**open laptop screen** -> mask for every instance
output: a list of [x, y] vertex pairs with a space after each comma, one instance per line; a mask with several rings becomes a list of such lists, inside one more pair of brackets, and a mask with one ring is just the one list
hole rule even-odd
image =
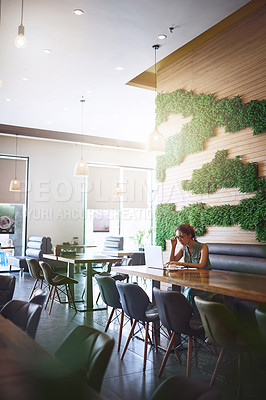
[[144, 247], [145, 253], [145, 263], [147, 266], [151, 266], [156, 267], [163, 268], [163, 254], [161, 246], [157, 246], [147, 245]]

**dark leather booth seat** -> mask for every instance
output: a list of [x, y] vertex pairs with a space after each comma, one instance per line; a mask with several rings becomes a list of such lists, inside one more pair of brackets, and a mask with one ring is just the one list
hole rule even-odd
[[[235, 244], [213, 243], [207, 243], [209, 250], [209, 254], [212, 270], [219, 270], [257, 274], [266, 275], [266, 245], [261, 244]], [[258, 304], [249, 300], [246, 300], [224, 296], [223, 302], [234, 311], [238, 311], [240, 315], [244, 319], [251, 317], [255, 318], [255, 310], [258, 306]], [[220, 301], [219, 294], [215, 300]]]
[[237, 272], [241, 272], [266, 275], [266, 245], [246, 244], [235, 244], [213, 243], [207, 243], [209, 250], [209, 256], [212, 268], [213, 269], [230, 271]]
[[25, 256], [14, 256], [8, 257], [8, 264], [11, 270], [12, 267], [20, 268], [22, 275], [24, 271], [28, 271], [27, 259], [31, 259], [33, 258], [39, 260], [37, 261], [43, 260], [43, 254], [47, 254], [52, 253], [52, 249], [51, 238], [47, 237], [32, 236], [28, 238], [27, 247], [25, 252]]

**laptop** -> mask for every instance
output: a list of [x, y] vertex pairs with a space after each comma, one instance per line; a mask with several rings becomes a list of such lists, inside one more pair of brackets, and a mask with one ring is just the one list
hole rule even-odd
[[162, 247], [160, 246], [146, 245], [145, 247], [144, 245], [145, 255], [145, 265], [149, 267], [153, 267], [155, 268], [162, 269], [164, 268], [163, 257]]

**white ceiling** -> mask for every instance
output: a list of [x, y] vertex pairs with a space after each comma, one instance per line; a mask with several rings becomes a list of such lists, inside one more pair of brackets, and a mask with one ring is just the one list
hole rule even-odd
[[[83, 94], [86, 100], [84, 107], [84, 133], [88, 135], [145, 142], [148, 133], [153, 130], [154, 120], [154, 92], [125, 85], [127, 82], [154, 64], [154, 51], [151, 46], [160, 42], [161, 46], [156, 55], [159, 61], [248, 2], [244, 0], [80, 0], [24, 0], [24, 22], [27, 47], [23, 49], [16, 49], [14, 42], [20, 20], [21, 0], [2, 0], [0, 35], [0, 79], [4, 83], [0, 89], [0, 123], [36, 128], [77, 133], [81, 132], [81, 108], [80, 99]], [[77, 7], [84, 11], [83, 15], [77, 16], [72, 12]], [[167, 34], [167, 39], [161, 42], [157, 37], [161, 33]], [[52, 49], [52, 54], [44, 54], [43, 49]], [[170, 26], [176, 27], [171, 35], [167, 30]], [[122, 71], [116, 71], [117, 66], [125, 67]], [[29, 81], [23, 81], [22, 77], [28, 77]]]

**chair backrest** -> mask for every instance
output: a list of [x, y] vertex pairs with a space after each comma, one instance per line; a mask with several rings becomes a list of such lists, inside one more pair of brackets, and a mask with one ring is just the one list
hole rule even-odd
[[43, 307], [45, 301], [47, 297], [47, 291], [43, 289], [39, 289], [35, 291], [29, 302], [32, 303], [37, 304]]
[[53, 281], [52, 279], [54, 275], [54, 273], [50, 265], [47, 263], [43, 261], [40, 261], [40, 266], [43, 272], [44, 278], [48, 283], [53, 285]]
[[131, 265], [145, 265], [145, 253], [143, 252], [135, 252], [137, 253], [132, 253], [131, 258], [130, 266]]
[[112, 277], [108, 276], [101, 276], [97, 274], [93, 276], [96, 279], [102, 299], [106, 305], [107, 305], [116, 309], [121, 309], [122, 307], [120, 300], [118, 289], [117, 289], [115, 281]]
[[256, 309], [255, 311], [256, 321], [257, 319], [257, 324], [259, 329], [260, 335], [263, 340], [263, 341], [266, 346], [266, 311], [261, 311], [263, 310]]
[[32, 277], [36, 279], [43, 279], [43, 275], [42, 270], [40, 266], [39, 261], [36, 259], [27, 259], [27, 261], [29, 273], [31, 276]]
[[2, 316], [8, 319], [23, 330], [25, 332], [34, 339], [36, 334], [37, 329], [40, 318], [42, 308], [40, 305], [27, 302], [20, 300], [11, 300], [3, 307], [0, 313]]
[[84, 325], [80, 325], [74, 329], [64, 341], [55, 354], [57, 358], [68, 366], [70, 371], [79, 374], [87, 381], [88, 385], [97, 391], [100, 392], [101, 387], [104, 375], [111, 356], [114, 345], [114, 340], [104, 333], [90, 327]]
[[16, 279], [15, 276], [6, 276], [0, 275], [0, 308], [5, 304], [12, 299], [14, 292], [15, 287], [15, 283]]
[[192, 306], [183, 294], [175, 291], [164, 291], [154, 287], [153, 292], [154, 296], [158, 310], [159, 317], [162, 323], [167, 329], [178, 333], [182, 333], [186, 334], [190, 331], [190, 327], [189, 323], [191, 319], [193, 312], [193, 308]]
[[129, 317], [135, 319], [139, 321], [146, 321], [146, 315], [145, 313], [149, 304], [150, 304], [149, 297], [141, 287], [135, 284], [124, 283], [119, 281], [116, 281], [117, 288], [120, 296], [120, 300], [122, 305], [123, 310], [127, 315]]
[[223, 304], [216, 302], [208, 301], [204, 300], [197, 296], [195, 298], [195, 303], [199, 311], [203, 326], [206, 333], [210, 340], [230, 351], [235, 351], [237, 347], [237, 337], [243, 330], [237, 319], [233, 313]]

